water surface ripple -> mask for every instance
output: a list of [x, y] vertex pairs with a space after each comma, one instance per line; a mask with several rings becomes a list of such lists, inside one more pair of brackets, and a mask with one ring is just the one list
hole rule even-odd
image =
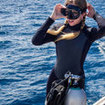
[[[52, 43], [45, 44], [42, 46], [38, 46], [38, 47], [31, 44], [31, 40], [33, 35], [35, 34], [37, 30], [47, 18], [50, 15], [55, 4], [60, 3], [65, 3], [61, 0], [27, 0], [0, 0], [0, 105], [44, 105], [46, 87], [46, 83], [51, 70], [54, 65], [56, 60], [56, 56], [55, 45]], [[91, 105], [100, 98], [105, 95], [105, 42], [105, 38], [95, 41], [90, 49], [84, 65], [84, 66], [86, 77], [86, 87], [87, 101], [88, 105]], [[93, 0], [95, 1], [88, 0], [95, 8], [99, 13], [105, 17], [104, 11], [105, 9], [105, 1], [103, 0]], [[87, 18], [87, 25], [97, 27], [97, 25], [95, 21], [91, 19]], [[61, 19], [57, 21], [55, 22], [62, 22], [65, 20]]]

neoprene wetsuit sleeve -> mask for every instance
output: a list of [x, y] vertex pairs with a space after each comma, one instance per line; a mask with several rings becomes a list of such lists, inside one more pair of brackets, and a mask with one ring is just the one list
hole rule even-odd
[[55, 36], [51, 34], [47, 33], [47, 31], [54, 22], [54, 20], [49, 17], [42, 26], [41, 26], [33, 37], [32, 39], [32, 43], [35, 45], [41, 45], [45, 43], [50, 42], [55, 40], [57, 36]]
[[104, 36], [105, 36], [105, 18], [104, 18], [97, 13], [96, 13], [94, 17], [94, 19], [97, 23], [99, 28], [92, 28], [90, 34], [91, 32], [90, 38], [93, 42], [94, 41]]

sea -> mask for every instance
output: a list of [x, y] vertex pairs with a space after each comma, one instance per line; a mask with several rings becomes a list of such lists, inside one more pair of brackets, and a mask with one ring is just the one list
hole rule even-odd
[[[52, 69], [55, 64], [56, 60], [56, 55], [55, 44], [51, 42], [40, 46], [34, 46], [31, 41], [33, 37], [38, 29], [45, 21], [51, 14], [55, 5], [59, 3], [64, 4], [64, 0], [0, 0], [0, 105], [44, 105], [45, 98], [46, 94], [46, 86], [48, 78]], [[93, 43], [87, 55], [84, 65], [84, 69], [86, 78], [85, 85], [85, 89], [87, 97], [87, 105], [92, 105], [98, 100], [102, 97], [105, 96], [105, 37], [99, 39]], [[99, 14], [105, 18], [105, 0], [87, 0], [94, 8]], [[95, 20], [92, 19], [87, 17], [86, 19], [86, 23], [88, 26], [95, 27], [97, 28], [98, 26]], [[54, 24], [61, 23], [59, 22], [63, 23], [64, 19], [57, 19]]]

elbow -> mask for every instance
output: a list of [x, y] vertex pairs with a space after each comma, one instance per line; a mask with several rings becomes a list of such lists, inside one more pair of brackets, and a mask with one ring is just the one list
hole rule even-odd
[[32, 38], [32, 41], [31, 41], [33, 45], [37, 46], [42, 45], [42, 43], [36, 39]]
[[31, 41], [33, 45], [37, 45], [36, 41], [35, 41], [32, 39]]
[[105, 29], [105, 19], [104, 17], [103, 21], [101, 21], [99, 25], [100, 25], [100, 27]]
[[102, 33], [105, 33], [105, 26], [103, 26], [102, 28], [101, 26]]

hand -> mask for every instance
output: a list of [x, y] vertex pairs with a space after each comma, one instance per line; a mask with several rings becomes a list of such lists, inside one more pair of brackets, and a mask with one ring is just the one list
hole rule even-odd
[[54, 9], [51, 16], [50, 17], [54, 20], [61, 18], [66, 18], [66, 16], [62, 15], [61, 10], [61, 8], [66, 8], [66, 7], [60, 4], [57, 4], [54, 8]]
[[87, 5], [87, 7], [88, 11], [87, 16], [91, 18], [93, 18], [93, 17], [95, 14], [96, 13], [93, 7], [89, 2]]

